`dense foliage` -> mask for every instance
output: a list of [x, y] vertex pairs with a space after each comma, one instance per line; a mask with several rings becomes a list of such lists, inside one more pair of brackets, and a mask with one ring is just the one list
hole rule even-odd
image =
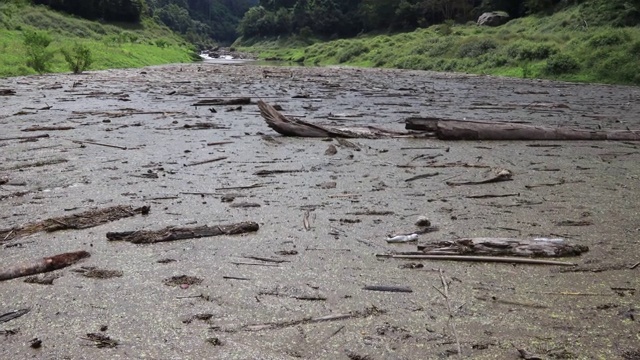
[[[476, 20], [481, 13], [488, 11], [505, 11], [513, 18], [518, 18], [529, 14], [552, 13], [572, 5], [584, 3], [586, 11], [585, 21], [590, 20], [615, 26], [626, 26], [640, 23], [640, 0], [446, 0], [260, 0], [259, 5], [248, 10], [239, 25], [239, 32], [244, 38], [271, 37], [285, 35], [317, 36], [327, 38], [348, 37], [367, 32], [408, 31], [450, 21], [461, 23]], [[610, 18], [603, 18], [603, 14], [608, 14]]]
[[122, 22], [139, 22], [142, 17], [148, 15], [163, 23], [173, 30], [183, 35], [192, 43], [201, 44], [209, 43], [212, 39], [224, 42], [232, 42], [238, 36], [236, 29], [240, 20], [249, 7], [256, 5], [258, 0], [100, 0], [31, 0], [35, 4], [46, 5], [53, 9], [76, 15], [89, 20], [99, 20]]
[[107, 21], [138, 22], [142, 15], [145, 5], [144, 0], [33, 0], [33, 4], [40, 4], [49, 6], [53, 9], [66, 12], [72, 14], [77, 15], [90, 20], [103, 19]]

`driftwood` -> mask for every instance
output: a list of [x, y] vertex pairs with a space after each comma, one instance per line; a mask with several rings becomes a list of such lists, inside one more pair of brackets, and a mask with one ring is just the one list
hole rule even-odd
[[561, 257], [578, 256], [590, 249], [586, 246], [569, 244], [562, 239], [553, 239], [539, 238], [527, 240], [523, 240], [511, 238], [464, 238], [448, 241], [444, 241], [431, 244], [418, 245], [418, 250], [422, 251], [426, 254], [433, 255], [445, 254], [450, 255], [479, 255], [502, 256], [539, 257]]
[[508, 263], [518, 264], [541, 265], [575, 266], [576, 264], [567, 262], [546, 260], [515, 257], [478, 256], [450, 255], [408, 255], [386, 254], [376, 254], [377, 257], [384, 258], [404, 259], [415, 260], [432, 260], [453, 261], [476, 262], [485, 262]]
[[201, 100], [193, 104], [192, 106], [201, 106], [224, 105], [247, 105], [251, 104], [251, 99], [248, 97], [241, 97], [243, 98], [229, 99], [209, 99]]
[[291, 118], [283, 115], [272, 106], [259, 99], [258, 104], [261, 115], [265, 120], [270, 128], [283, 135], [287, 136], [310, 137], [325, 137], [348, 138], [368, 138], [372, 139], [381, 138], [406, 137], [415, 137], [416, 135], [411, 133], [390, 131], [371, 126], [365, 127], [357, 127], [341, 128], [325, 127], [309, 123], [302, 120]]
[[149, 230], [118, 232], [108, 232], [106, 235], [109, 241], [126, 241], [139, 244], [146, 243], [153, 243], [214, 236], [239, 234], [258, 231], [259, 225], [254, 222], [243, 222], [229, 225], [208, 226], [192, 227], [188, 228], [168, 227], [157, 231]]
[[62, 217], [48, 219], [32, 223], [17, 227], [5, 229], [0, 229], [0, 243], [6, 241], [30, 235], [42, 231], [51, 232], [69, 229], [84, 229], [93, 227], [120, 219], [134, 216], [137, 214], [149, 214], [150, 206], [135, 208], [128, 206], [114, 206], [108, 208], [88, 210], [84, 212]]
[[470, 121], [462, 120], [449, 120], [437, 118], [410, 118], [405, 121], [405, 128], [409, 130], [420, 130], [434, 133], [435, 137], [442, 140], [607, 140], [640, 141], [640, 130], [591, 130], [557, 127], [536, 126], [512, 123]]
[[72, 126], [42, 126], [36, 125], [28, 128], [27, 128], [20, 130], [24, 132], [45, 131], [59, 131], [72, 130], [76, 128]]
[[446, 184], [450, 186], [473, 185], [492, 183], [506, 181], [512, 181], [512, 175], [511, 171], [504, 169], [497, 169], [495, 175], [487, 179], [476, 181], [471, 181], [457, 182], [447, 181]]
[[57, 270], [74, 264], [82, 259], [90, 257], [89, 253], [85, 251], [78, 251], [76, 252], [65, 253], [45, 258], [32, 262], [26, 263], [6, 269], [0, 271], [0, 281], [3, 281], [20, 277], [32, 275]]
[[2, 323], [10, 321], [18, 318], [30, 312], [30, 309], [26, 308], [25, 309], [21, 309], [13, 311], [0, 315], [0, 323]]
[[42, 138], [47, 138], [51, 136], [48, 134], [40, 134], [42, 135], [28, 136], [10, 137], [4, 138], [0, 138], [0, 141], [17, 140], [34, 140]]

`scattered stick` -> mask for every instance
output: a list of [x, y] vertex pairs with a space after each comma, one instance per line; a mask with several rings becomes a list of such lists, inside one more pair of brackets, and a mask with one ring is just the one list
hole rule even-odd
[[396, 292], [409, 293], [413, 292], [411, 288], [402, 286], [394, 286], [374, 285], [371, 285], [363, 287], [363, 290], [373, 291], [388, 292]]
[[207, 143], [207, 146], [213, 146], [222, 145], [231, 144], [234, 142], [232, 141], [218, 141], [220, 142], [215, 142]]
[[281, 267], [280, 266], [279, 264], [274, 264], [256, 263], [237, 262], [229, 262], [232, 264], [236, 265], [255, 266], [277, 267]]
[[465, 198], [472, 199], [481, 199], [494, 198], [498, 198], [511, 197], [520, 196], [520, 193], [511, 193], [509, 194], [492, 194], [476, 195], [472, 195], [464, 196]]
[[72, 252], [55, 255], [50, 257], [46, 257], [40, 260], [35, 261], [16, 266], [0, 271], [0, 281], [3, 281], [12, 279], [57, 270], [74, 264], [82, 259], [90, 257], [89, 253], [85, 251], [79, 251], [75, 252]]
[[74, 140], [73, 143], [82, 144], [89, 144], [94, 145], [107, 147], [120, 149], [123, 150], [127, 150], [128, 148], [126, 147], [108, 144], [101, 143], [90, 141], [86, 141]]
[[223, 276], [223, 279], [232, 280], [248, 281], [252, 280], [249, 278], [240, 277], [228, 276]]
[[434, 173], [431, 173], [419, 175], [406, 179], [405, 182], [409, 182], [414, 181], [420, 179], [428, 178], [433, 177], [439, 175], [438, 171]]
[[310, 214], [309, 210], [306, 210], [303, 217], [303, 225], [306, 231], [308, 231], [311, 229], [309, 219]]
[[261, 176], [267, 176], [276, 174], [295, 173], [302, 172], [303, 170], [294, 169], [292, 170], [261, 170], [254, 173], [254, 175]]
[[323, 322], [336, 321], [357, 318], [363, 318], [380, 315], [386, 313], [386, 311], [379, 309], [373, 306], [362, 311], [354, 311], [347, 313], [335, 314], [316, 317], [310, 317], [298, 320], [285, 321], [281, 322], [276, 322], [243, 326], [241, 329], [245, 331], [257, 331], [286, 328], [297, 326], [303, 324], [309, 324]]
[[190, 163], [191, 164], [185, 164], [184, 166], [186, 167], [200, 165], [215, 162], [227, 159], [229, 157], [224, 156], [222, 157], [220, 157], [208, 160]]
[[376, 254], [377, 257], [402, 259], [425, 260], [461, 261], [478, 262], [516, 263], [519, 264], [542, 265], [574, 266], [578, 265], [576, 264], [567, 262], [544, 260], [523, 258], [509, 257], [476, 256], [448, 255], [406, 255], [384, 254]]
[[264, 186], [264, 184], [256, 183], [257, 184], [253, 184], [244, 186], [224, 187], [214, 189], [219, 191], [222, 190], [232, 190], [245, 189], [249, 189], [258, 188]]
[[484, 180], [477, 181], [455, 182], [447, 181], [446, 184], [450, 186], [473, 185], [492, 183], [506, 181], [512, 181], [512, 173], [508, 170], [502, 169], [497, 172], [495, 176]]
[[2, 323], [10, 321], [20, 317], [30, 312], [30, 309], [19, 309], [21, 310], [17, 310], [13, 311], [0, 315], [0, 323]]
[[281, 263], [290, 262], [289, 260], [285, 260], [268, 258], [255, 256], [242, 256], [247, 259], [251, 259], [261, 261], [275, 263]]
[[639, 265], [640, 267], [640, 262], [637, 262], [637, 263], [631, 266], [630, 269], [632, 269], [632, 270], [638, 267]]
[[33, 126], [31, 127], [20, 130], [24, 132], [45, 131], [59, 131], [72, 130], [76, 128], [72, 126]]
[[251, 98], [247, 97], [241, 97], [243, 98], [227, 99], [207, 99], [196, 102], [191, 106], [204, 106], [225, 105], [247, 105], [251, 104]]
[[40, 135], [30, 136], [12, 137], [4, 138], [0, 138], [0, 141], [17, 140], [31, 140], [50, 137], [50, 135], [48, 134], [42, 134]]
[[439, 289], [434, 287], [444, 298], [446, 302], [448, 313], [448, 321], [455, 339], [456, 343], [457, 353], [459, 358], [463, 358], [460, 341], [455, 324], [453, 320], [453, 312], [449, 295], [448, 288], [448, 284], [444, 276], [443, 270], [441, 268], [439, 271], [441, 282], [443, 287], [442, 291]]
[[113, 206], [108, 208], [98, 209], [94, 209], [75, 214], [57, 218], [52, 218], [8, 229], [0, 229], [0, 242], [19, 238], [42, 231], [51, 232], [70, 229], [84, 229], [93, 227], [124, 218], [135, 216], [137, 214], [147, 215], [150, 210], [149, 206], [134, 208], [130, 206]]
[[108, 241], [126, 241], [137, 244], [144, 244], [179, 240], [197, 238], [225, 235], [233, 235], [254, 232], [259, 229], [259, 225], [255, 222], [243, 222], [229, 225], [205, 226], [187, 228], [169, 227], [156, 231], [148, 230], [117, 232], [109, 232], [106, 234]]

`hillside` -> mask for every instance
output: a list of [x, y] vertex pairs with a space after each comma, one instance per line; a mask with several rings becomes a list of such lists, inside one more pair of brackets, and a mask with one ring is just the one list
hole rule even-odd
[[34, 74], [35, 70], [27, 66], [27, 49], [24, 44], [24, 33], [30, 31], [39, 31], [49, 36], [52, 40], [47, 49], [54, 56], [47, 71], [56, 72], [70, 71], [61, 51], [80, 44], [89, 49], [93, 60], [92, 69], [123, 68], [192, 61], [199, 58], [195, 53], [195, 47], [165, 27], [146, 17], [137, 23], [109, 23], [86, 20], [53, 11], [43, 5], [33, 6], [21, 1], [0, 3], [0, 77]]
[[412, 31], [392, 34], [364, 33], [350, 39], [325, 41], [312, 34], [293, 35], [282, 40], [274, 40], [270, 37], [241, 38], [234, 45], [244, 51], [259, 52], [261, 58], [275, 58], [310, 65], [327, 65], [334, 64], [426, 70], [462, 72], [532, 78], [547, 78], [574, 81], [629, 84], [640, 85], [640, 29], [636, 26], [624, 26], [637, 21], [639, 5], [624, 12], [609, 6], [616, 1], [607, 3], [597, 0], [561, 8], [552, 14], [539, 13], [514, 19], [504, 25], [496, 27], [478, 26], [474, 23], [459, 24], [451, 20]]

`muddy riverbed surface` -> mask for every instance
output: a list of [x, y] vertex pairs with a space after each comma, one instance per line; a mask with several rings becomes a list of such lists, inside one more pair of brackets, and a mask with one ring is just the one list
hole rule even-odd
[[[337, 140], [283, 137], [269, 129], [258, 113], [257, 99], [281, 106], [283, 113], [328, 126], [373, 125], [403, 131], [405, 118], [418, 116], [520, 122], [539, 125], [613, 129], [640, 129], [640, 88], [392, 70], [242, 66], [195, 64], [57, 75], [0, 79], [0, 191], [1, 271], [66, 252], [87, 251], [91, 257], [27, 283], [23, 277], [0, 282], [0, 315], [9, 314], [0, 325], [0, 359], [425, 359], [458, 358], [483, 359], [640, 359], [640, 248], [640, 143], [593, 141], [448, 142], [430, 139]], [[559, 238], [590, 247], [582, 256], [558, 259], [577, 266], [519, 265], [500, 263], [386, 259], [375, 255], [416, 250], [416, 244], [387, 244], [388, 235], [415, 232], [418, 217], [427, 217], [438, 230], [420, 235], [417, 244], [466, 237]], [[260, 224], [256, 232], [139, 245], [107, 239], [106, 233], [247, 222]], [[150, 211], [84, 228], [66, 223], [68, 216], [115, 206], [150, 207]], [[512, 181], [474, 185], [451, 186], [446, 183], [480, 180], [503, 168], [513, 173]], [[250, 98], [250, 104], [192, 106], [201, 100]], [[365, 286], [395, 286], [412, 292], [365, 291]], [[69, 229], [54, 231], [27, 225], [46, 221]]]

